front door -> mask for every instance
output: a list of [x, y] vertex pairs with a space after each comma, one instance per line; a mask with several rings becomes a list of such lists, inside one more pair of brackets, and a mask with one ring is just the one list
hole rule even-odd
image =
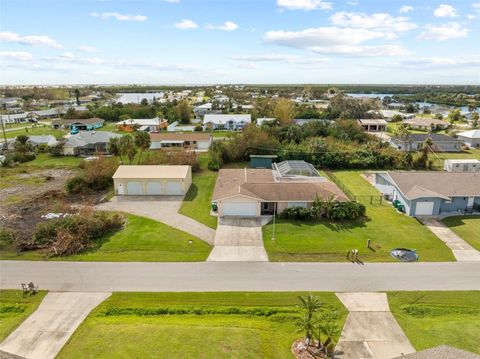
[[476, 197], [468, 197], [467, 204], [467, 208], [472, 208], [474, 204], [474, 198]]

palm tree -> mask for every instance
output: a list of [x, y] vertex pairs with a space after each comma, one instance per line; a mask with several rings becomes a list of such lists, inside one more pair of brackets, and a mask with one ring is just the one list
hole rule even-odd
[[311, 340], [315, 326], [316, 321], [314, 317], [315, 313], [321, 309], [322, 305], [321, 301], [317, 298], [313, 296], [309, 293], [304, 297], [300, 296], [298, 297], [300, 301], [299, 307], [305, 311], [303, 316], [297, 321], [297, 325], [298, 331], [301, 331], [305, 333], [305, 344], [308, 346]]
[[307, 347], [309, 346], [312, 338], [315, 327], [315, 321], [312, 316], [311, 318], [306, 314], [303, 316], [299, 317], [296, 323], [297, 328], [297, 332], [301, 332], [305, 333], [305, 338], [304, 342]]
[[138, 160], [138, 164], [140, 164], [142, 155], [144, 151], [149, 149], [151, 144], [151, 141], [150, 136], [147, 132], [143, 131], [138, 131], [134, 133], [134, 145], [140, 149], [139, 159]]
[[115, 156], [119, 156], [120, 158], [120, 160], [123, 164], [122, 154], [120, 150], [120, 142], [119, 138], [115, 137], [112, 137], [109, 142], [107, 146], [107, 151], [114, 155]]
[[137, 151], [135, 147], [134, 141], [131, 135], [126, 135], [122, 137], [121, 138], [119, 142], [120, 152], [120, 153], [126, 155], [129, 160], [129, 164], [131, 165]]

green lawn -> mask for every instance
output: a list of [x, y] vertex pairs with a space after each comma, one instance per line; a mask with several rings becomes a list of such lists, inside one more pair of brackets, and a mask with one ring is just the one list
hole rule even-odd
[[39, 153], [34, 161], [27, 162], [20, 165], [18, 167], [23, 168], [27, 167], [44, 168], [73, 167], [78, 167], [83, 160], [82, 158], [73, 156], [65, 156], [55, 157], [45, 153]]
[[[45, 128], [43, 125], [39, 125], [35, 128], [21, 129], [6, 132], [6, 137], [9, 138], [14, 138], [20, 135], [52, 135], [58, 138], [58, 137], [62, 137], [68, 132], [61, 130], [57, 130], [50, 127], [46, 125]], [[3, 133], [1, 136], [3, 137]]]
[[[98, 248], [87, 253], [67, 257], [53, 258], [53, 260], [76, 261], [99, 261], [122, 262], [134, 262], [138, 261], [147, 262], [177, 262], [204, 261], [208, 257], [211, 247], [206, 243], [186, 233], [159, 222], [146, 218], [127, 214], [127, 224], [126, 228], [107, 237]], [[7, 251], [0, 251], [0, 259], [15, 259], [38, 260], [43, 259], [41, 253], [37, 251], [24, 252], [18, 257], [15, 252]]]
[[192, 218], [214, 229], [217, 227], [217, 217], [212, 216], [210, 215], [211, 203], [211, 199], [218, 172], [211, 171], [207, 169], [207, 164], [208, 158], [204, 156], [199, 157], [201, 170], [199, 172], [193, 173], [192, 184], [185, 198], [179, 211], [179, 213]]
[[[385, 202], [381, 204], [370, 204], [369, 197], [361, 197], [360, 201], [366, 205], [368, 219], [343, 223], [331, 222], [326, 220], [305, 222], [279, 219], [276, 223], [275, 240], [271, 240], [273, 227], [272, 222], [263, 228], [264, 245], [271, 261], [347, 261], [346, 256], [347, 251], [355, 248], [359, 250], [359, 257], [361, 261], [370, 262], [382, 262], [397, 261], [389, 255], [390, 250], [397, 247], [416, 249], [420, 257], [420, 261], [454, 261], [454, 257], [450, 249], [426, 228], [415, 219], [398, 213], [391, 205]], [[378, 200], [380, 193], [355, 171], [340, 171], [335, 173], [336, 177], [352, 192], [357, 195], [373, 195]], [[366, 248], [367, 239], [371, 239], [371, 249]]]
[[0, 290], [0, 343], [11, 333], [30, 315], [36, 310], [46, 293], [47, 292], [41, 291], [34, 295], [28, 295], [24, 297], [21, 290]]
[[430, 155], [430, 159], [433, 161], [433, 165], [434, 169], [439, 170], [443, 170], [444, 160], [449, 159], [476, 159], [480, 160], [480, 149], [472, 149], [468, 150], [465, 150], [461, 152], [457, 153], [452, 153], [440, 152], [433, 154], [435, 155]]
[[388, 293], [390, 308], [402, 328], [414, 347], [418, 350], [425, 349], [443, 344], [449, 345], [480, 354], [480, 291], [450, 292], [396, 292]]
[[237, 134], [238, 133], [234, 131], [220, 130], [216, 130], [211, 133], [213, 138], [218, 138], [231, 137], [235, 137]]
[[456, 216], [444, 218], [442, 221], [446, 225], [459, 236], [471, 245], [471, 246], [480, 251], [480, 216]]
[[[276, 293], [220, 292], [222, 293], [115, 293], [92, 312], [82, 324], [59, 354], [58, 358], [142, 358], [146, 357], [169, 358], [292, 358], [290, 348], [293, 341], [302, 335], [297, 333], [293, 324], [298, 315], [298, 295], [305, 294], [288, 292]], [[337, 310], [339, 315], [338, 324], [342, 329], [347, 312], [333, 293], [313, 293], [321, 299], [326, 308]], [[185, 314], [178, 314], [180, 310]]]

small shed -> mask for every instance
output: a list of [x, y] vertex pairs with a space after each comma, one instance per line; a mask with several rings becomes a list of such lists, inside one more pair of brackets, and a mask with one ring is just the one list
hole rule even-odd
[[253, 168], [272, 168], [272, 162], [278, 157], [275, 155], [250, 155], [250, 167]]
[[115, 192], [118, 195], [185, 195], [191, 186], [192, 178], [191, 167], [186, 165], [128, 165], [121, 165], [117, 170], [113, 176]]

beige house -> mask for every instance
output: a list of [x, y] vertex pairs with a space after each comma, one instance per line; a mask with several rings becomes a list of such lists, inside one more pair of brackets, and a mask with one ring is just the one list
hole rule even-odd
[[[341, 201], [348, 201], [347, 197], [335, 184], [320, 176], [316, 170], [309, 164], [302, 161], [285, 161], [278, 164], [274, 164], [272, 169], [220, 169], [212, 198], [212, 202], [216, 203], [218, 216], [230, 216], [253, 217], [283, 212], [287, 207], [301, 207], [310, 208], [317, 197], [324, 200], [331, 198]], [[295, 172], [295, 165], [306, 167]]]
[[414, 118], [408, 119], [401, 122], [409, 127], [409, 128], [419, 130], [427, 131], [434, 130], [447, 129], [450, 124], [445, 121], [433, 118]]
[[189, 133], [183, 132], [163, 132], [159, 133], [151, 133], [150, 136], [151, 141], [151, 145], [150, 149], [175, 148], [183, 148], [193, 150], [203, 151], [207, 151], [212, 143], [212, 138], [209, 133], [201, 132], [193, 132]]
[[185, 195], [191, 186], [192, 178], [191, 167], [186, 165], [149, 165], [133, 166], [121, 165], [117, 170], [113, 176], [115, 192], [116, 195]]

